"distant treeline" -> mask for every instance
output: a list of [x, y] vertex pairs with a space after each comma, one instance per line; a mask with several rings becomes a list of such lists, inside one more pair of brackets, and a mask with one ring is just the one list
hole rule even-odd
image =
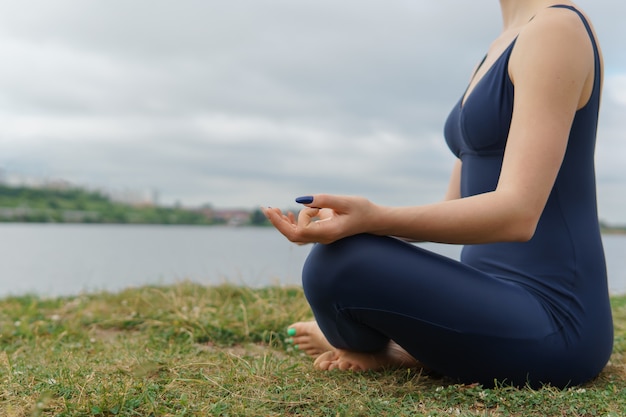
[[250, 212], [247, 216], [239, 211], [234, 221], [231, 212], [215, 211], [210, 208], [194, 209], [158, 206], [151, 204], [131, 204], [114, 201], [104, 193], [71, 187], [43, 187], [9, 186], [0, 184], [0, 222], [26, 222], [85, 223], [154, 224], [202, 225], [225, 224], [265, 224], [265, 219], [262, 213]]
[[[202, 225], [268, 225], [267, 221], [260, 210], [216, 210], [209, 207], [194, 209], [179, 207], [167, 207], [150, 204], [133, 204], [118, 202], [101, 192], [72, 187], [42, 187], [12, 186], [0, 184], [0, 222], [79, 223], [157, 224]], [[601, 222], [602, 233], [626, 233], [626, 225], [611, 225]]]
[[602, 233], [613, 234], [626, 234], [626, 225], [609, 225], [603, 222], [600, 223]]

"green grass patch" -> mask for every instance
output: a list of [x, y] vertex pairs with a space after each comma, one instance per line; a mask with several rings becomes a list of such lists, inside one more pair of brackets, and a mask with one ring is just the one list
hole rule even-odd
[[292, 350], [284, 341], [286, 327], [294, 321], [311, 318], [301, 288], [277, 287], [254, 289], [225, 285], [210, 288], [185, 282], [171, 286], [130, 289], [119, 293], [100, 293], [52, 299], [29, 296], [0, 299], [0, 416], [408, 416], [626, 416], [626, 370], [624, 360], [626, 345], [626, 297], [612, 298], [615, 323], [615, 349], [610, 363], [597, 379], [583, 386], [563, 390], [547, 387], [538, 390], [501, 387], [486, 389], [477, 385], [459, 385], [438, 377], [411, 370], [401, 370], [378, 373], [321, 372], [313, 370], [310, 359]]

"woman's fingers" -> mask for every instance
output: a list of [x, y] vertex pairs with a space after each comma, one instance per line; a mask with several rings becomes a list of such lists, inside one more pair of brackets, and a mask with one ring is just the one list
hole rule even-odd
[[342, 212], [347, 209], [349, 205], [346, 198], [341, 196], [326, 194], [317, 194], [315, 195], [302, 197], [298, 197], [295, 201], [306, 206], [310, 208], [331, 209], [338, 212]]
[[290, 212], [283, 214], [280, 209], [263, 209], [263, 211], [272, 224], [289, 240], [297, 244], [315, 243], [330, 243], [349, 235], [364, 232], [367, 217], [366, 215], [371, 204], [367, 199], [358, 197], [329, 195], [325, 194], [318, 194], [311, 196], [299, 197], [295, 200], [305, 206], [297, 216]]
[[287, 236], [286, 233], [287, 232], [295, 227], [295, 219], [292, 214], [284, 215], [279, 209], [273, 208], [263, 208], [262, 210], [267, 218], [272, 224], [276, 228], [283, 234]]
[[320, 209], [316, 208], [310, 208], [308, 207], [303, 209], [299, 212], [297, 220], [297, 224], [299, 227], [306, 228], [313, 222], [317, 219], [320, 211]]
[[308, 208], [303, 209], [297, 218], [293, 213], [289, 212], [287, 214], [283, 214], [281, 210], [276, 208], [263, 208], [262, 210], [274, 227], [289, 240], [298, 244], [302, 244], [314, 242], [314, 240], [304, 238], [302, 230], [306, 229], [306, 225], [312, 221], [313, 213], [305, 214], [301, 213], [305, 211], [314, 212], [317, 210]]
[[320, 219], [321, 220], [325, 220], [331, 218], [336, 214], [334, 210], [325, 208], [319, 210], [318, 216]]

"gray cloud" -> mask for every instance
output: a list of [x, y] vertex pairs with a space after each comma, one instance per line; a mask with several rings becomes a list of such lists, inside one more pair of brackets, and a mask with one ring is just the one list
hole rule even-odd
[[[365, 195], [381, 203], [399, 204], [425, 203], [442, 197], [452, 159], [441, 136], [446, 114], [464, 90], [469, 74], [501, 27], [497, 3], [485, 0], [470, 2], [361, 1], [216, 0], [171, 2], [162, 0], [110, 1], [33, 1], [4, 1], [0, 6], [0, 51], [4, 59], [0, 71], [0, 169], [24, 176], [62, 177], [78, 184], [115, 189], [158, 190], [162, 201], [194, 205], [208, 202], [220, 206], [290, 205], [294, 195], [312, 192], [335, 192]], [[618, 19], [626, 10], [626, 4], [587, 0], [580, 3], [594, 19], [604, 50], [607, 76], [597, 160], [601, 214], [609, 220], [626, 221], [614, 190], [624, 189], [623, 142], [626, 64], [622, 51], [623, 27]]]

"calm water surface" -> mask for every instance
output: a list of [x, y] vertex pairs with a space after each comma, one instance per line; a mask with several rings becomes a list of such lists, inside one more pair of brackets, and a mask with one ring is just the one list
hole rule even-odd
[[[231, 283], [253, 286], [277, 284], [300, 284], [300, 269], [311, 247], [293, 245], [271, 228], [244, 228], [177, 226], [82, 225], [34, 224], [0, 224], [0, 296], [17, 295], [29, 293], [54, 296], [101, 290], [114, 291], [129, 287], [150, 284], [168, 284], [187, 279], [204, 284]], [[610, 291], [615, 294], [626, 292], [626, 236], [609, 235], [604, 237], [604, 242], [610, 279]], [[453, 245], [423, 244], [427, 248], [457, 259], [461, 248]]]

